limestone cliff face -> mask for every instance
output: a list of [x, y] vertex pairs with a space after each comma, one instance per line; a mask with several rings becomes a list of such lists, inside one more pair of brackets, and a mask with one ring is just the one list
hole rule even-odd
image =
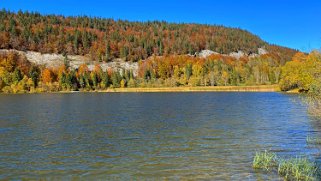
[[70, 66], [74, 69], [76, 69], [81, 65], [86, 63], [88, 67], [91, 71], [97, 63], [98, 64], [103, 68], [101, 69], [106, 70], [110, 68], [114, 70], [118, 70], [118, 71], [122, 69], [128, 70], [132, 70], [135, 77], [136, 75], [137, 77], [138, 69], [138, 63], [136, 62], [127, 62], [123, 61], [120, 59], [116, 59], [111, 62], [103, 62], [91, 61], [90, 57], [86, 56], [74, 55], [69, 55], [66, 57], [60, 54], [42, 54], [38, 52], [28, 51], [9, 50], [5, 49], [0, 49], [0, 53], [3, 52], [14, 51], [21, 55], [25, 56], [26, 57], [28, 61], [37, 65], [42, 65], [47, 67], [52, 68], [58, 67], [64, 64], [66, 60], [68, 61]]

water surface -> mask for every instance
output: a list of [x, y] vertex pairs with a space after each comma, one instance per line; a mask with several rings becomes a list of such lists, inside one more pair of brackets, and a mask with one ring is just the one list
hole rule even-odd
[[0, 95], [0, 179], [44, 179], [123, 180], [194, 179], [225, 180], [275, 180], [280, 179], [276, 173], [267, 173], [253, 170], [251, 166], [255, 151], [271, 150], [282, 156], [287, 157], [298, 155], [308, 155], [313, 158], [319, 160], [319, 149], [306, 144], [306, 135], [319, 133], [321, 127], [307, 115], [306, 108], [301, 102], [298, 96], [275, 93], [111, 93], [77, 93], [73, 94], [48, 94]]

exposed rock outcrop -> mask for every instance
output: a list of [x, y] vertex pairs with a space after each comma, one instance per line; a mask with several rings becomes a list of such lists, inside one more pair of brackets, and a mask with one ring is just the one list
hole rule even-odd
[[[242, 57], [246, 57], [253, 58], [257, 57], [261, 55], [268, 54], [268, 52], [267, 50], [263, 48], [259, 48], [258, 50], [258, 54], [254, 53], [253, 53], [249, 55], [245, 54], [243, 51], [233, 52], [232, 52], [228, 54], [221, 54], [221, 55], [225, 56], [229, 56], [234, 58], [239, 59]], [[211, 50], [203, 50], [198, 53], [196, 53], [196, 56], [203, 58], [206, 58], [214, 54], [220, 54], [218, 53]]]
[[246, 56], [246, 54], [244, 52], [240, 51], [236, 52], [233, 52], [228, 55], [229, 56], [234, 58], [239, 59], [242, 57]]
[[205, 58], [210, 56], [214, 54], [220, 54], [211, 50], [202, 50], [202, 51], [198, 53], [198, 56], [202, 58]]
[[54, 68], [63, 65], [67, 60], [69, 64], [73, 69], [77, 69], [80, 65], [85, 64], [87, 64], [89, 69], [92, 70], [96, 64], [99, 64], [103, 70], [106, 70], [110, 68], [118, 71], [122, 69], [128, 70], [132, 70], [135, 77], [138, 73], [138, 63], [136, 62], [127, 62], [123, 61], [120, 59], [115, 59], [114, 61], [110, 62], [105, 62], [91, 61], [90, 57], [87, 56], [73, 55], [64, 56], [60, 54], [42, 54], [38, 52], [28, 51], [25, 52], [23, 51], [12, 50], [0, 49], [0, 53], [3, 52], [15, 51], [15, 52], [26, 57], [28, 61], [37, 65], [42, 65], [49, 68]]

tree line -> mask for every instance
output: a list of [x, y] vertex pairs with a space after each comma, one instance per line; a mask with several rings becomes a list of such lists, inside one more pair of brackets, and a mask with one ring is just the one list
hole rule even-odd
[[[202, 86], [255, 85], [268, 85], [281, 83], [282, 89], [286, 91], [286, 87], [293, 88], [300, 83], [292, 83], [287, 86], [284, 82], [288, 83], [288, 72], [293, 73], [287, 67], [296, 61], [287, 62], [284, 67], [280, 61], [278, 56], [274, 54], [268, 54], [252, 57], [245, 56], [238, 59], [227, 55], [214, 54], [206, 58], [184, 55], [155, 56], [143, 61], [139, 61], [138, 75], [134, 76], [134, 70], [127, 70], [123, 69], [117, 70], [110, 69], [103, 70], [98, 63], [91, 71], [86, 64], [82, 64], [76, 69], [72, 69], [67, 61], [59, 67], [53, 68], [49, 68], [33, 64], [28, 61], [25, 56], [20, 54], [15, 51], [5, 51], [0, 54], [0, 90], [7, 93], [28, 92], [40, 92], [82, 90], [82, 91], [103, 90], [110, 88], [141, 87], [166, 87], [189, 86]], [[294, 58], [302, 55], [307, 56], [302, 53], [297, 53]]]
[[218, 54], [214, 54], [206, 58], [195, 57], [186, 55], [154, 56], [144, 61], [139, 61], [138, 75], [134, 76], [133, 70], [126, 70], [122, 69], [118, 70], [109, 69], [103, 70], [98, 63], [91, 71], [85, 63], [81, 65], [76, 69], [72, 69], [67, 62], [59, 67], [53, 68], [48, 68], [30, 63], [25, 56], [20, 54], [15, 51], [0, 52], [0, 91], [9, 93], [26, 92], [39, 92], [61, 91], [80, 90], [87, 91], [123, 87], [162, 87], [195, 86], [262, 85], [276, 84], [280, 85], [281, 90], [286, 91], [296, 89], [305, 92], [315, 93], [316, 95], [320, 92], [321, 78], [321, 53], [316, 51], [307, 54], [299, 52], [294, 55], [291, 61], [287, 62], [283, 65], [275, 54], [269, 54], [253, 57], [242, 57], [238, 59], [228, 56]]
[[200, 58], [188, 56], [179, 56], [155, 57], [140, 63], [139, 70], [139, 76], [144, 79], [147, 85], [157, 87], [165, 85], [166, 86], [224, 86], [231, 85], [235, 86], [246, 85], [263, 85], [276, 84], [279, 82], [281, 73], [281, 65], [278, 59], [269, 54], [251, 58], [245, 57], [238, 59], [228, 56], [216, 54], [217, 55], [212, 55], [206, 58]]

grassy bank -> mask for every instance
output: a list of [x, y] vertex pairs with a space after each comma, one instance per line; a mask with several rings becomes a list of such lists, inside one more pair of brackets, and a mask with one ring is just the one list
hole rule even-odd
[[278, 85], [263, 85], [259, 86], [224, 86], [204, 87], [168, 87], [148, 88], [119, 88], [109, 89], [102, 91], [98, 91], [101, 92], [275, 92], [279, 91], [279, 89]]

